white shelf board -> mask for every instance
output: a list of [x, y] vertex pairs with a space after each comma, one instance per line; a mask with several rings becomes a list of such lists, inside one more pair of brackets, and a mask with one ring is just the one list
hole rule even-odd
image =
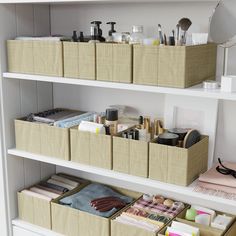
[[12, 221], [12, 225], [15, 226], [19, 227], [23, 229], [40, 235], [45, 236], [64, 236], [61, 234], [59, 234], [50, 230], [40, 227], [36, 225], [34, 225], [24, 221], [17, 218], [13, 220]]
[[234, 214], [236, 214], [236, 201], [226, 199], [195, 192], [193, 190], [195, 183], [188, 187], [179, 186], [171, 184], [161, 182], [153, 180], [147, 178], [143, 178], [129, 175], [117, 172], [110, 170], [103, 169], [95, 167], [58, 159], [50, 157], [35, 154], [15, 149], [9, 149], [8, 154], [18, 157], [34, 160], [68, 168], [96, 175], [97, 176], [101, 176], [105, 179], [112, 180], [116, 180], [118, 184], [120, 182], [124, 185], [121, 187], [129, 186], [133, 190], [147, 192], [147, 188], [149, 192], [159, 193], [158, 192], [170, 197], [175, 198], [181, 201], [191, 204], [197, 204], [212, 208], [216, 210], [222, 211]]
[[236, 101], [236, 93], [231, 93], [221, 92], [221, 89], [207, 90], [203, 89], [201, 85], [194, 86], [186, 89], [173, 88], [153, 86], [130, 84], [121, 83], [107, 82], [92, 80], [75, 79], [60, 77], [45, 76], [25, 74], [14, 73], [8, 73], [3, 73], [3, 78], [14, 79], [25, 80], [36, 81], [40, 81], [56, 83], [68, 84], [75, 85], [95, 87], [126, 90], [133, 91], [137, 91], [155, 93], [178, 95], [207, 98], [216, 99], [229, 100]]
[[145, 3], [149, 2], [153, 3], [158, 2], [217, 2], [217, 0], [146, 0], [148, 1], [144, 0], [0, 0], [0, 3], [6, 4], [13, 3], [66, 3], [64, 4], [73, 3], [133, 3], [131, 2], [136, 3], [134, 2], [140, 3], [145, 2]]

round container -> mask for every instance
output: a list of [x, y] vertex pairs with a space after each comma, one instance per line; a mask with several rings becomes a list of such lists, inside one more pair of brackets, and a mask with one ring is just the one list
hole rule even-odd
[[132, 29], [132, 34], [131, 34], [129, 43], [132, 44], [142, 44], [143, 42], [144, 37], [143, 30], [143, 26], [133, 26]]
[[164, 145], [175, 146], [179, 145], [178, 144], [179, 136], [175, 134], [169, 133], [164, 133], [162, 134], [161, 134], [158, 136], [157, 143]]
[[180, 128], [172, 128], [174, 129], [169, 129], [168, 132], [173, 134], [177, 134], [179, 136], [179, 140], [183, 141], [188, 131], [188, 130]]
[[113, 135], [117, 133], [118, 119], [118, 110], [116, 109], [107, 109], [106, 112], [106, 118], [105, 123], [108, 127], [109, 125], [110, 134]]

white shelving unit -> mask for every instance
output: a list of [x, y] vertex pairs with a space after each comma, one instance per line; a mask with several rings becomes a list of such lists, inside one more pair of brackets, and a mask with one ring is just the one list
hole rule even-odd
[[[148, 32], [153, 31], [161, 19], [166, 25], [167, 30], [171, 31], [172, 27], [180, 17], [184, 15], [193, 19], [193, 30], [197, 32], [206, 30], [209, 17], [217, 1], [213, 0], [204, 1], [188, 0], [128, 0], [30, 0], [0, 0], [0, 72], [2, 76], [0, 88], [2, 145], [2, 157], [0, 163], [0, 177], [4, 183], [4, 187], [0, 191], [4, 193], [4, 198], [3, 211], [6, 221], [2, 226], [0, 221], [1, 235], [6, 236], [60, 236], [53, 232], [27, 223], [18, 219], [16, 192], [47, 177], [52, 174], [62, 171], [78, 175], [85, 178], [142, 192], [159, 193], [188, 203], [198, 204], [231, 213], [236, 214], [236, 201], [229, 200], [194, 192], [195, 183], [188, 187], [183, 187], [128, 175], [109, 170], [102, 169], [71, 162], [25, 152], [15, 149], [14, 126], [14, 119], [24, 116], [30, 113], [57, 107], [65, 107], [83, 110], [95, 110], [102, 111], [109, 105], [121, 102], [125, 105], [137, 107], [137, 112], [153, 116], [163, 117], [166, 109], [165, 105], [171, 103], [177, 96], [186, 98], [184, 102], [189, 104], [194, 98], [195, 104], [205, 101], [219, 101], [219, 111], [216, 113], [216, 106], [213, 114], [217, 114], [216, 121], [218, 118], [216, 144], [214, 149], [215, 159], [222, 155], [226, 155], [226, 160], [233, 160], [232, 155], [234, 148], [234, 137], [236, 130], [234, 123], [236, 116], [235, 105], [236, 93], [222, 93], [220, 89], [209, 91], [203, 89], [200, 85], [185, 89], [168, 88], [130, 84], [126, 84], [55, 77], [11, 73], [7, 72], [7, 61], [5, 40], [24, 35], [70, 34], [73, 29], [87, 29], [91, 20], [100, 19], [104, 22], [114, 18], [120, 25], [120, 30], [125, 30], [133, 24], [144, 24]], [[222, 55], [219, 51], [218, 66]], [[206, 102], [203, 106], [214, 103]]]
[[220, 99], [225, 100], [236, 101], [236, 93], [229, 93], [223, 92], [219, 89], [209, 90], [202, 88], [202, 84], [198, 85], [185, 89], [172, 88], [152, 86], [141, 85], [129, 84], [109, 82], [95, 81], [79, 79], [75, 79], [60, 77], [56, 77], [44, 76], [24, 74], [12, 73], [3, 73], [4, 78], [12, 79], [27, 80], [34, 81], [49, 82], [63, 84], [73, 85], [77, 85], [93, 87], [116, 89], [134, 91], [153, 93], [168, 94], [175, 95], [188, 96], [205, 98]]

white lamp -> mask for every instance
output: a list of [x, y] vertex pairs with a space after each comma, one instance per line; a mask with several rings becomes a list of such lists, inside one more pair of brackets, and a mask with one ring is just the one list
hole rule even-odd
[[227, 75], [228, 63], [228, 53], [230, 48], [236, 45], [236, 0], [221, 0], [217, 5], [211, 18], [210, 27], [210, 35], [213, 41], [219, 45], [224, 48], [224, 60], [223, 75], [221, 81], [221, 90], [227, 92], [236, 92], [236, 76]]

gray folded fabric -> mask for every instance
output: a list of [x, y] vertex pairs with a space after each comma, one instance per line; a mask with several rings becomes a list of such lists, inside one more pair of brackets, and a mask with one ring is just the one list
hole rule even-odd
[[117, 197], [128, 204], [132, 202], [134, 200], [130, 197], [128, 197], [120, 194], [116, 192], [110, 188], [101, 184], [90, 184], [84, 188], [79, 192], [75, 194], [60, 200], [60, 204], [70, 206], [70, 207], [96, 215], [107, 218], [111, 216], [119, 210], [115, 208], [111, 210], [106, 212], [100, 212], [96, 210], [90, 205], [91, 201], [98, 198], [107, 197]]

